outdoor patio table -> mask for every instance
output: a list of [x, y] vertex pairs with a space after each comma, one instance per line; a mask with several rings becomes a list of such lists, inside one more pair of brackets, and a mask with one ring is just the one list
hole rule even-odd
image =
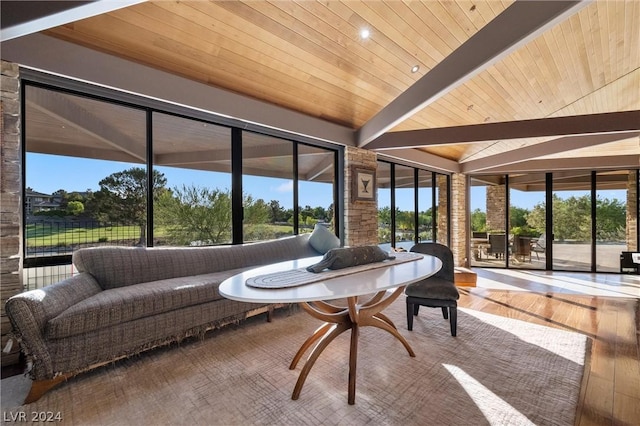
[[[219, 287], [220, 294], [232, 300], [259, 303], [300, 303], [301, 307], [310, 315], [325, 322], [303, 343], [290, 364], [290, 369], [294, 369], [306, 350], [317, 342], [300, 373], [292, 395], [292, 400], [297, 400], [308, 373], [319, 356], [332, 340], [347, 330], [351, 330], [348, 388], [348, 404], [355, 404], [356, 369], [359, 329], [363, 326], [373, 326], [387, 331], [401, 342], [411, 357], [416, 356], [411, 347], [392, 322], [381, 312], [402, 294], [405, 286], [423, 279], [436, 273], [442, 266], [440, 260], [432, 256], [424, 255], [420, 259], [408, 261], [339, 276], [329, 277], [316, 282], [284, 288], [258, 288], [247, 285], [247, 279], [269, 274], [282, 273], [305, 268], [320, 261], [323, 257], [314, 257], [282, 262], [253, 269], [236, 275], [225, 280]], [[336, 299], [346, 299], [346, 306], [341, 306], [327, 302]], [[359, 296], [366, 296], [364, 302], [359, 302]], [[394, 253], [399, 256], [410, 254]]]

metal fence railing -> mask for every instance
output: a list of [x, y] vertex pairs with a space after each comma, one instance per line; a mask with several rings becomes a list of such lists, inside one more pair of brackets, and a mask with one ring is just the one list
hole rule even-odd
[[81, 248], [105, 245], [115, 245], [132, 246], [138, 243], [140, 238], [140, 230], [138, 226], [92, 221], [64, 220], [34, 220], [26, 224], [25, 231], [25, 254], [22, 273], [24, 290], [28, 290], [40, 288], [72, 276], [75, 272], [71, 261], [73, 252]]

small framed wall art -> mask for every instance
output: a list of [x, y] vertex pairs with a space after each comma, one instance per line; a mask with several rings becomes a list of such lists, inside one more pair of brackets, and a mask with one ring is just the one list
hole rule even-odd
[[352, 167], [352, 197], [351, 195], [352, 202], [359, 201], [375, 201], [376, 197], [376, 174], [375, 170], [356, 167]]

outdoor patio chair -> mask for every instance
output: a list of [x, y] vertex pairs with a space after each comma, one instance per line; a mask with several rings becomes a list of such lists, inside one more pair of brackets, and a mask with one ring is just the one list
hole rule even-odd
[[544, 232], [537, 240], [534, 244], [531, 250], [536, 254], [537, 260], [539, 260], [539, 256], [538, 253], [545, 253], [546, 251], [546, 235]]
[[507, 247], [505, 239], [505, 234], [489, 234], [489, 246], [487, 250], [487, 255], [493, 255], [497, 258], [504, 258], [505, 254], [507, 251]]
[[413, 317], [418, 315], [419, 306], [441, 308], [444, 319], [449, 319], [451, 335], [455, 337], [457, 333], [457, 302], [459, 294], [454, 282], [454, 266], [453, 253], [448, 247], [438, 243], [420, 243], [413, 246], [409, 251], [436, 256], [442, 261], [442, 267], [436, 274], [418, 282], [408, 285], [405, 290], [406, 297], [407, 321], [409, 331], [413, 330]]
[[517, 235], [514, 236], [513, 249], [515, 258], [521, 258], [523, 262], [528, 256], [530, 263], [531, 261], [531, 257], [532, 245], [530, 237], [524, 237]]

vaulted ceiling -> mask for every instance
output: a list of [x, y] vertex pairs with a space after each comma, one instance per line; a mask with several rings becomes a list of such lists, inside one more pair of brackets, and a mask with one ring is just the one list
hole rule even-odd
[[[64, 42], [227, 92], [239, 104], [255, 101], [271, 107], [262, 124], [304, 134], [286, 115], [292, 112], [332, 128], [345, 129], [346, 138], [335, 142], [372, 149], [387, 157], [429, 165], [442, 170], [471, 173], [498, 173], [551, 170], [640, 167], [640, 0], [605, 1], [375, 1], [271, 1], [244, 1], [2, 2], [3, 58], [27, 62], [24, 44], [31, 37], [53, 43]], [[24, 4], [58, 3], [59, 13], [43, 9], [40, 16], [29, 16]], [[255, 118], [243, 117], [239, 107], [235, 118], [258, 122]], [[316, 128], [308, 136], [331, 140], [332, 136], [318, 136]], [[281, 116], [276, 125], [269, 122], [271, 114]]]

